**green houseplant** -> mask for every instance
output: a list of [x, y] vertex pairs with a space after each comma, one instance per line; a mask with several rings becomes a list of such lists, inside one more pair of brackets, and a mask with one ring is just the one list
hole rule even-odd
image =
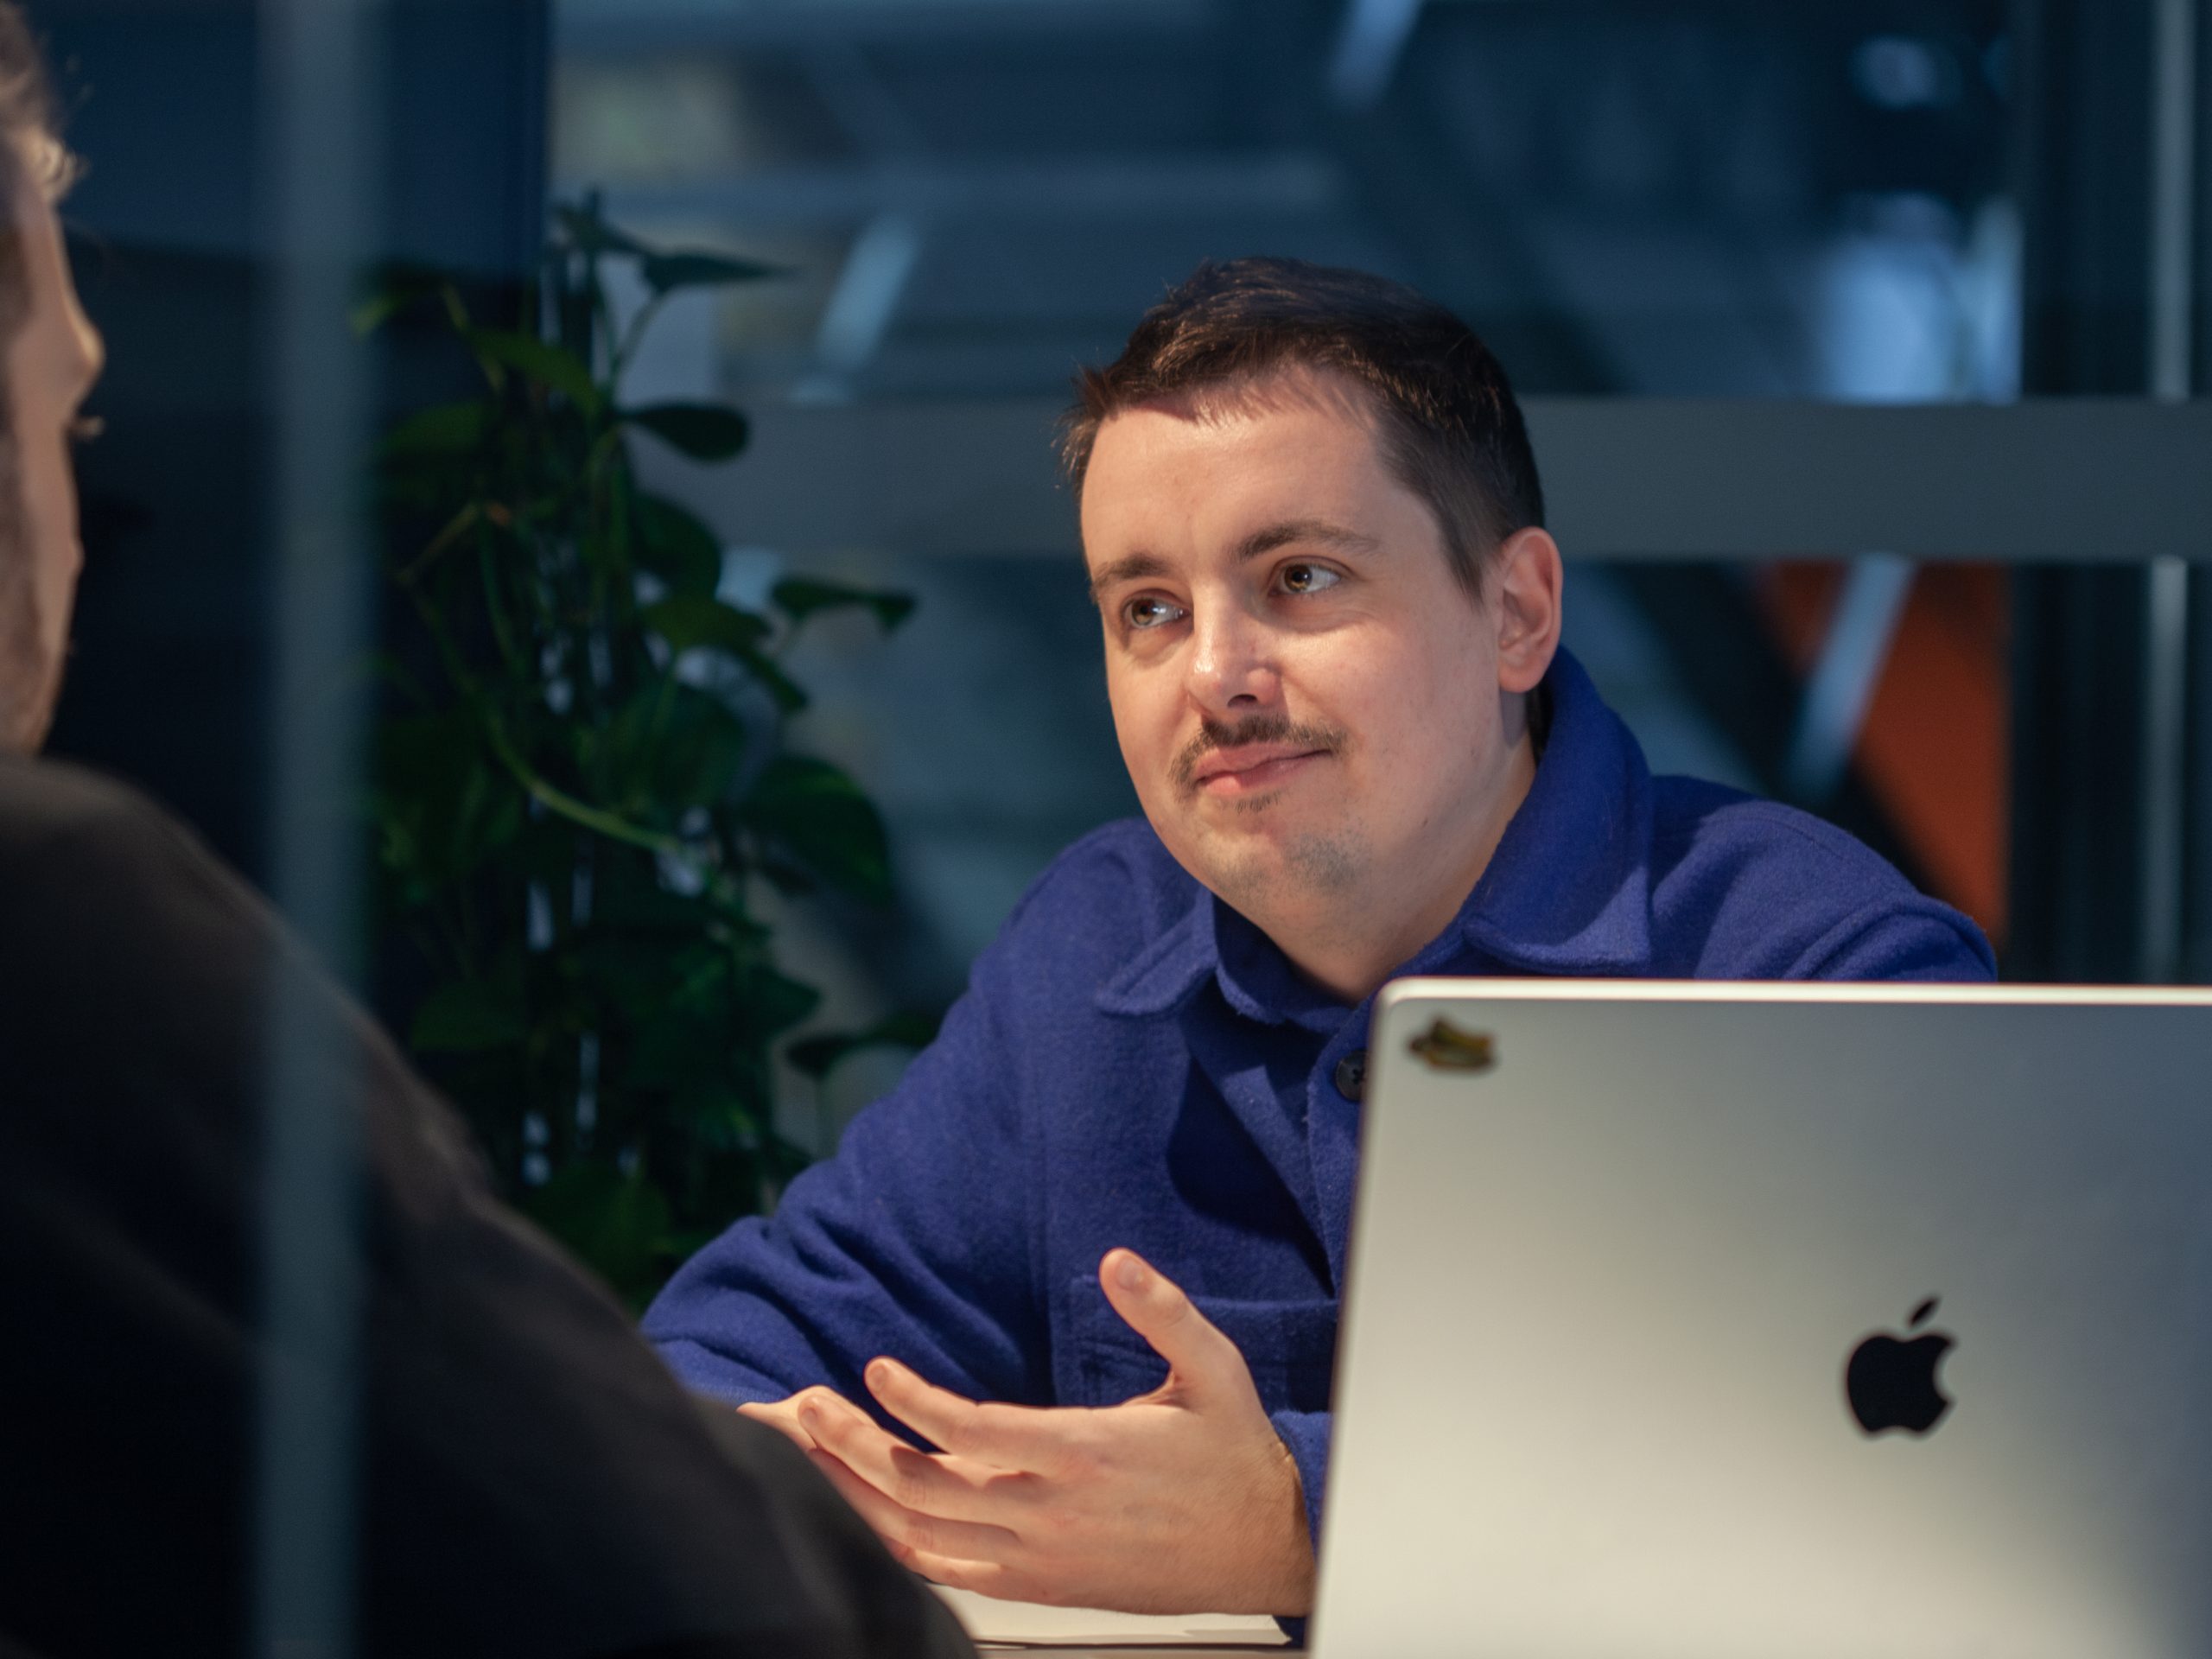
[[[823, 612], [857, 607], [893, 628], [912, 609], [909, 598], [791, 576], [759, 611], [728, 602], [719, 541], [692, 513], [639, 486], [631, 444], [661, 442], [706, 463], [734, 461], [748, 435], [742, 413], [721, 404], [623, 404], [622, 372], [663, 300], [681, 289], [762, 281], [769, 268], [709, 253], [658, 251], [608, 225], [591, 202], [560, 210], [517, 328], [480, 327], [454, 287], [429, 279], [397, 283], [364, 314], [365, 327], [410, 310], [426, 313], [473, 361], [479, 394], [413, 414], [386, 435], [379, 456], [400, 611], [372, 804], [387, 922], [412, 954], [410, 1046], [463, 1109], [509, 1193], [636, 1302], [650, 1294], [682, 1255], [733, 1217], [761, 1207], [808, 1154], [773, 1132], [777, 1051], [817, 1077], [858, 1045], [925, 1038], [918, 1021], [790, 1042], [820, 1001], [817, 990], [779, 970], [760, 899], [764, 884], [790, 893], [827, 888], [879, 906], [891, 896], [886, 834], [875, 808], [846, 773], [790, 746], [785, 723], [807, 701], [784, 658], [793, 637]], [[603, 278], [610, 263], [632, 264], [650, 298], [619, 334]]]

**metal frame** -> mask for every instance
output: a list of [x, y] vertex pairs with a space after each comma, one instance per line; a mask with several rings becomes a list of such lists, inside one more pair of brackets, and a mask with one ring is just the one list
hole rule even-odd
[[[1546, 486], [1553, 528], [1570, 556], [1631, 559], [1835, 557], [1876, 548], [1911, 558], [2139, 565], [2152, 557], [2212, 558], [2212, 403], [2117, 398], [2050, 399], [2003, 406], [1850, 406], [1782, 402], [1529, 398], [1524, 404]], [[691, 467], [655, 447], [639, 458], [650, 479], [698, 504], [728, 542], [798, 552], [830, 550], [1073, 556], [1077, 546], [1074, 508], [1057, 474], [1050, 441], [1062, 404], [1027, 399], [828, 408], [756, 407], [754, 448], [745, 466], [720, 474]]]
[[356, 960], [361, 837], [354, 804], [367, 753], [368, 708], [357, 664], [372, 639], [372, 563], [359, 504], [358, 463], [371, 427], [364, 350], [345, 323], [372, 245], [384, 158], [379, 143], [386, 9], [384, 0], [276, 0], [261, 12], [274, 280], [269, 338], [274, 476], [272, 894], [307, 950], [275, 963], [267, 1026], [252, 1651], [344, 1659], [355, 1647], [361, 1324], [365, 1291], [359, 1224], [358, 1041], [310, 963], [319, 958], [343, 974]]

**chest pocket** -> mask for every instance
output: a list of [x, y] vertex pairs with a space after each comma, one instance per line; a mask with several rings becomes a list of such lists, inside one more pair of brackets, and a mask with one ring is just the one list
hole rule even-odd
[[[1244, 1359], [1265, 1408], [1319, 1411], [1328, 1409], [1338, 1325], [1338, 1305], [1325, 1299], [1294, 1301], [1193, 1297], [1194, 1306], [1234, 1344]], [[1166, 1379], [1167, 1364], [1115, 1311], [1094, 1277], [1084, 1274], [1069, 1285], [1067, 1363], [1059, 1366], [1063, 1404], [1092, 1406], [1116, 1404], [1159, 1387]]]

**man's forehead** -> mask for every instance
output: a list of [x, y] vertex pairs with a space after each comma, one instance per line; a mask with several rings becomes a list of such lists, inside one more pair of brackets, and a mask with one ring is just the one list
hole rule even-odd
[[1087, 524], [1100, 510], [1115, 514], [1175, 493], [1174, 480], [1192, 465], [1211, 474], [1208, 485], [1242, 494], [1240, 486], [1267, 486], [1270, 494], [1287, 485], [1300, 497], [1326, 487], [1326, 480], [1379, 458], [1380, 429], [1370, 396], [1349, 376], [1295, 365], [1230, 382], [1211, 383], [1129, 405], [1102, 422], [1086, 467], [1078, 508]]
[[[1340, 518], [1365, 488], [1362, 474], [1380, 458], [1372, 401], [1365, 390], [1343, 374], [1296, 365], [1234, 382], [1215, 383], [1129, 406], [1102, 423], [1079, 501], [1088, 564], [1095, 534], [1118, 542], [1127, 534], [1145, 534], [1140, 522], [1162, 512], [1182, 512], [1190, 483], [1200, 485], [1211, 502], [1236, 501], [1249, 523]], [[1291, 440], [1287, 449], [1272, 445], [1273, 435]], [[1310, 423], [1317, 417], [1325, 429], [1317, 433]]]

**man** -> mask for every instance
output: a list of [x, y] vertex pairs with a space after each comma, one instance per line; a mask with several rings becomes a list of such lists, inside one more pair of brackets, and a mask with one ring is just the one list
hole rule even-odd
[[321, 1060], [327, 1085], [361, 1100], [364, 1308], [360, 1354], [356, 1651], [366, 1656], [659, 1656], [661, 1659], [894, 1659], [972, 1652], [948, 1616], [778, 1435], [686, 1398], [603, 1291], [492, 1199], [456, 1122], [370, 1027], [290, 956], [267, 912], [171, 822], [115, 785], [30, 758], [52, 720], [79, 560], [67, 442], [103, 351], [73, 291], [52, 200], [68, 175], [22, 14], [0, 3], [0, 1652], [13, 1659], [243, 1653], [251, 1633], [254, 1417], [264, 1356], [255, 1313], [266, 1015], [280, 975], [338, 1039]]
[[1840, 832], [1804, 815], [1689, 780], [1650, 778], [1633, 740], [1559, 645], [1563, 577], [1522, 419], [1498, 365], [1459, 320], [1402, 288], [1358, 274], [1261, 258], [1202, 269], [1141, 321], [1119, 361], [1085, 377], [1065, 443], [1121, 748], [1146, 814], [1077, 842], [1037, 881], [975, 969], [970, 990], [894, 1093], [855, 1120], [834, 1160], [794, 1181], [773, 1219], [742, 1221], [684, 1268], [645, 1325], [680, 1375], [790, 1433], [904, 1559], [939, 1580], [999, 1595], [1143, 1611], [1308, 1611], [1327, 1449], [1331, 1368], [1351, 1200], [1369, 1007], [1396, 973], [1982, 979], [1993, 966], [1980, 933]]

